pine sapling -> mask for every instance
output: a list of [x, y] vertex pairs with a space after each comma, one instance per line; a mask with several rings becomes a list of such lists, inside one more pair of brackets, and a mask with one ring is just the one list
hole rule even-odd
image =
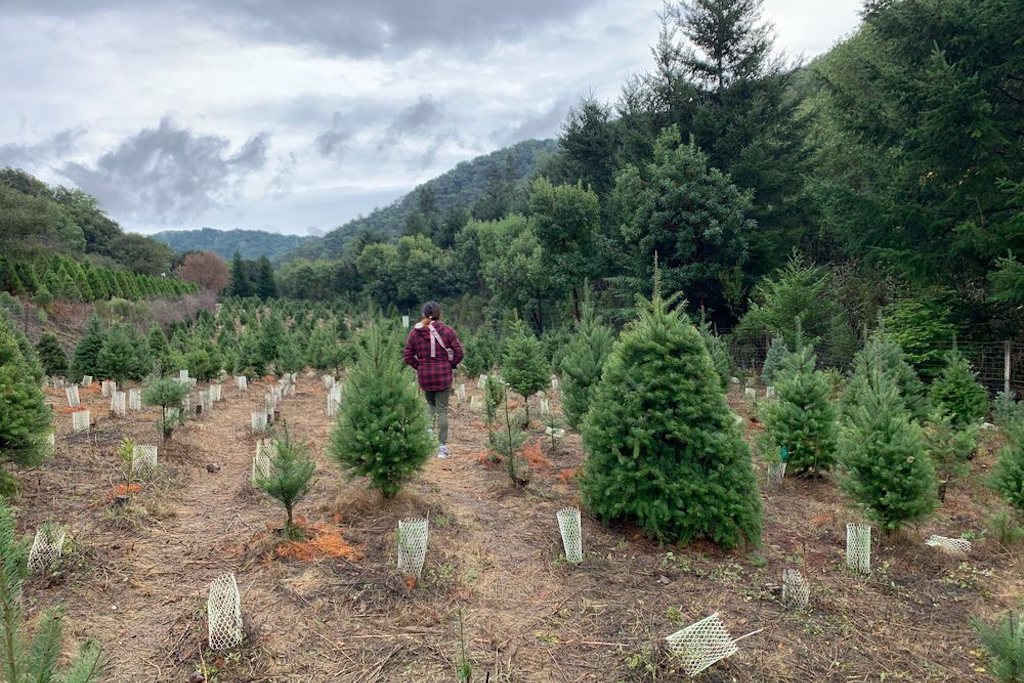
[[[165, 441], [170, 439], [174, 429], [181, 419], [183, 402], [188, 393], [188, 388], [172, 379], [166, 378], [156, 380], [142, 390], [142, 399], [145, 404], [152, 406], [157, 406], [161, 408], [161, 420], [158, 426]], [[177, 417], [168, 414], [170, 409], [178, 409]]]
[[529, 419], [529, 398], [547, 386], [550, 374], [550, 367], [546, 360], [541, 342], [526, 327], [522, 321], [517, 320], [513, 323], [510, 336], [506, 342], [505, 352], [502, 359], [502, 374], [509, 386], [523, 397], [527, 419]]
[[939, 376], [931, 385], [930, 396], [932, 404], [950, 414], [955, 426], [962, 427], [981, 420], [988, 409], [988, 395], [986, 390], [977, 380], [977, 374], [972, 371], [969, 361], [956, 351], [946, 354], [946, 362]]
[[1024, 679], [1024, 621], [1019, 614], [1011, 612], [996, 625], [991, 626], [978, 619], [972, 619], [972, 626], [988, 653], [992, 661], [992, 675], [1001, 683], [1021, 683]]
[[955, 426], [950, 416], [937, 408], [923, 426], [924, 448], [933, 461], [939, 481], [939, 498], [943, 502], [947, 485], [953, 478], [964, 476], [968, 469], [967, 463], [971, 458], [977, 446], [980, 427], [976, 424], [970, 424], [960, 429]]
[[1006, 430], [1007, 438], [1007, 443], [999, 452], [998, 459], [992, 477], [993, 487], [1003, 496], [1004, 500], [1020, 513], [1024, 512], [1024, 422], [1015, 422]]
[[503, 459], [506, 465], [506, 471], [511, 481], [521, 486], [525, 486], [529, 481], [529, 475], [525, 462], [521, 467], [518, 462], [519, 458], [518, 454], [525, 441], [526, 434], [519, 426], [515, 424], [509, 406], [507, 394], [503, 403], [502, 418], [503, 423], [492, 429], [489, 433], [489, 443], [493, 452]]
[[484, 399], [486, 423], [489, 429], [492, 426], [497, 416], [498, 410], [504, 401], [506, 392], [505, 386], [500, 378], [492, 374], [487, 377], [485, 384], [485, 394]]
[[284, 529], [284, 537], [296, 541], [302, 538], [302, 530], [294, 524], [293, 513], [295, 505], [307, 494], [312, 486], [315, 466], [309, 455], [308, 446], [293, 439], [285, 425], [282, 436], [274, 439], [275, 448], [268, 472], [258, 471], [254, 482], [257, 487], [281, 503], [285, 508], [287, 517]]

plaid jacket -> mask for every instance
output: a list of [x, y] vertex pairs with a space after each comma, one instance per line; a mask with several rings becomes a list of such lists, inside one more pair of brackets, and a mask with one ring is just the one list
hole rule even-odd
[[452, 373], [464, 357], [464, 351], [458, 336], [454, 330], [439, 321], [434, 321], [432, 325], [448, 349], [453, 351], [453, 360], [449, 362], [445, 351], [433, 338], [428, 329], [419, 323], [409, 332], [403, 355], [404, 362], [417, 370], [417, 377], [420, 388], [425, 391], [444, 391], [452, 386]]

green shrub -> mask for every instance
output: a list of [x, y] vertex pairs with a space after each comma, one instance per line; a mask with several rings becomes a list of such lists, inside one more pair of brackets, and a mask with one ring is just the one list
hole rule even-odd
[[546, 387], [549, 381], [551, 370], [544, 355], [541, 343], [526, 327], [524, 323], [517, 320], [512, 324], [509, 336], [506, 340], [505, 351], [502, 358], [502, 375], [509, 386], [523, 397], [529, 415], [529, 398]]
[[565, 349], [561, 364], [562, 394], [562, 409], [569, 424], [574, 428], [578, 428], [589, 407], [593, 390], [600, 378], [606, 360], [611, 350], [614, 338], [610, 329], [601, 324], [597, 317], [592, 303], [587, 298], [583, 304], [581, 318]]
[[1024, 511], [1024, 423], [1019, 422], [1011, 425], [1007, 430], [1007, 444], [1000, 450], [997, 462], [992, 475], [993, 486], [1010, 505], [1020, 511]]
[[948, 415], [936, 410], [924, 425], [923, 433], [925, 450], [932, 460], [940, 481], [948, 481], [955, 477], [963, 476], [967, 470], [967, 463], [977, 448], [980, 428], [977, 424], [968, 425], [958, 430]]
[[301, 538], [301, 531], [295, 527], [293, 519], [294, 506], [308, 493], [312, 485], [315, 466], [309, 455], [308, 446], [292, 439], [286, 425], [282, 436], [274, 439], [275, 452], [270, 462], [269, 473], [257, 473], [255, 485], [283, 505], [287, 514], [284, 532], [285, 537], [291, 539]]
[[[46, 403], [40, 386], [36, 383], [12, 333], [4, 320], [0, 318], [0, 463], [10, 462], [23, 467], [33, 466], [41, 462], [50, 452], [46, 438], [51, 429], [52, 414]], [[0, 467], [0, 494], [12, 492], [15, 486], [14, 480], [4, 469]]]
[[663, 541], [684, 543], [704, 537], [726, 548], [761, 540], [760, 498], [748, 450], [716, 380], [713, 362], [699, 331], [678, 311], [671, 310], [672, 301], [662, 300], [656, 279], [653, 299], [640, 307], [639, 319], [628, 325], [614, 345], [582, 426], [586, 458], [579, 484], [584, 503], [598, 519], [635, 521], [650, 536]]
[[867, 341], [864, 347], [854, 357], [852, 374], [847, 388], [842, 397], [841, 402], [844, 409], [848, 409], [859, 404], [863, 393], [867, 391], [871, 374], [876, 368], [889, 375], [896, 384], [900, 401], [914, 419], [924, 420], [930, 412], [925, 388], [913, 368], [905, 359], [902, 349], [891, 336], [881, 332], [875, 332]]
[[992, 406], [992, 414], [994, 423], [1001, 427], [1006, 427], [1016, 422], [1024, 421], [1024, 402], [1017, 401], [1015, 392], [1010, 391], [1008, 392], [999, 392], [993, 401]]
[[762, 380], [765, 385], [774, 385], [785, 362], [792, 352], [782, 337], [775, 337], [771, 341], [767, 349], [765, 358], [762, 369]]
[[157, 406], [161, 408], [161, 421], [158, 426], [165, 441], [170, 439], [176, 424], [180, 421], [168, 416], [168, 410], [173, 409], [181, 409], [184, 400], [188, 393], [187, 387], [170, 378], [156, 380], [144, 388], [141, 397], [144, 403], [151, 406]]
[[43, 333], [36, 347], [37, 354], [45, 372], [48, 376], [59, 377], [66, 375], [68, 370], [68, 360], [67, 356], [60, 345], [59, 341], [55, 335], [51, 333]]
[[1020, 615], [1011, 612], [996, 625], [991, 626], [977, 619], [972, 620], [973, 627], [992, 660], [991, 673], [1000, 683], [1024, 683], [1024, 624]]

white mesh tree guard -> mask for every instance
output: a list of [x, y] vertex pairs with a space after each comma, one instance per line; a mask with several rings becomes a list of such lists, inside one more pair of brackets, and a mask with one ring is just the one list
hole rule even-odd
[[88, 432], [90, 428], [91, 418], [90, 411], [78, 411], [73, 413], [72, 414], [72, 429], [74, 433], [84, 432]]
[[556, 512], [556, 516], [567, 562], [571, 564], [579, 564], [583, 561], [582, 548], [581, 514], [579, 508], [564, 508]]
[[242, 375], [243, 376], [235, 376], [235, 380], [238, 390], [243, 391], [248, 391], [248, 382], [246, 376]]
[[847, 523], [847, 537], [846, 560], [850, 568], [861, 573], [870, 573], [871, 551], [871, 525]]
[[103, 380], [101, 383], [101, 395], [106, 398], [109, 398], [116, 389], [116, 381], [112, 380]]
[[128, 390], [128, 409], [134, 411], [139, 411], [142, 409], [141, 390], [137, 388], [133, 388]]
[[66, 531], [63, 527], [50, 524], [43, 524], [36, 532], [30, 551], [28, 561], [28, 567], [31, 572], [41, 572], [45, 571], [61, 558], [66, 537]]
[[936, 547], [955, 554], [965, 554], [970, 552], [972, 548], [971, 542], [965, 539], [959, 538], [953, 538], [936, 535], [931, 535], [925, 542], [927, 546]]
[[559, 390], [559, 380], [557, 376], [551, 376], [551, 388], [553, 394], [557, 394]]
[[253, 432], [264, 432], [267, 427], [267, 416], [265, 412], [255, 412], [251, 414], [251, 428]]
[[766, 398], [771, 399], [775, 397], [775, 387], [770, 385], [765, 387], [765, 394]]
[[240, 597], [234, 573], [229, 572], [215, 579], [210, 585], [208, 597], [208, 635], [209, 645], [212, 650], [226, 650], [240, 645], [243, 638], [243, 627], [240, 603]]
[[223, 396], [222, 392], [223, 386], [219, 383], [209, 385], [208, 390], [213, 401], [218, 402], [223, 400], [222, 396]]
[[756, 400], [757, 396], [756, 388], [750, 387], [745, 387], [744, 392], [745, 398], [752, 400]]
[[194, 387], [196, 386], [198, 381], [197, 378], [188, 378], [185, 382], [186, 385], [190, 387]]
[[784, 569], [782, 576], [783, 585], [782, 592], [782, 598], [783, 604], [793, 609], [801, 609], [806, 608], [809, 602], [809, 593], [810, 589], [808, 584], [800, 572], [792, 569]]
[[178, 379], [183, 382], [187, 382], [190, 378], [189, 371], [186, 369], [180, 369]]
[[403, 328], [408, 328], [410, 325], [410, 319], [408, 315], [403, 315], [402, 318], [402, 324]]
[[266, 418], [268, 426], [273, 424], [275, 415], [275, 411], [272, 409], [266, 410]]
[[208, 389], [199, 392], [199, 400], [202, 411], [205, 414], [213, 410], [213, 399]]
[[330, 375], [322, 375], [322, 379], [325, 389], [331, 389], [335, 384], [335, 378]]
[[477, 397], [475, 396], [470, 396], [469, 405], [470, 410], [476, 410], [477, 408]]
[[287, 381], [283, 387], [283, 397], [294, 397], [296, 394], [296, 386], [294, 381]]
[[768, 466], [767, 481], [772, 488], [780, 486], [784, 480], [787, 462], [771, 462]]
[[127, 414], [127, 393], [120, 391], [114, 391], [111, 395], [111, 411], [117, 416], [122, 417]]
[[683, 667], [691, 677], [719, 661], [737, 652], [738, 648], [735, 642], [716, 613], [670, 635], [666, 639], [669, 649], [673, 655], [680, 659]]
[[65, 388], [65, 392], [69, 406], [70, 407], [78, 407], [80, 404], [80, 398], [78, 386], [72, 385]]
[[466, 393], [466, 387], [465, 383], [461, 383], [457, 385], [456, 392], [457, 397], [460, 402], [465, 402], [467, 394]]
[[271, 472], [271, 464], [273, 459], [276, 455], [276, 446], [272, 443], [261, 440], [256, 443], [256, 453], [253, 459], [252, 468], [252, 479], [255, 483], [257, 477], [265, 478], [270, 476]]
[[547, 397], [541, 396], [540, 399], [540, 411], [542, 415], [550, 415], [550, 402]]
[[186, 415], [191, 412], [192, 408], [191, 403], [191, 399], [189, 396], [185, 396], [182, 401], [181, 409]]
[[132, 471], [143, 475], [155, 472], [158, 462], [158, 447], [150, 445], [136, 445], [132, 452]]
[[47, 443], [51, 450], [55, 447], [56, 438], [55, 437], [55, 433], [51, 431], [47, 436]]
[[333, 385], [329, 391], [327, 397], [327, 415], [330, 417], [334, 417], [337, 413], [342, 401], [342, 394], [340, 385]]
[[428, 520], [424, 518], [415, 518], [413, 519], [399, 521], [398, 530], [398, 569], [404, 576], [420, 578], [428, 545], [429, 525]]
[[487, 375], [482, 373], [478, 379], [477, 388], [480, 389], [484, 389], [486, 385], [487, 379]]
[[180, 408], [167, 408], [167, 419], [171, 424], [176, 423], [182, 421], [182, 413]]
[[90, 387], [93, 381], [93, 377], [90, 375], [84, 375], [81, 381], [81, 387]]

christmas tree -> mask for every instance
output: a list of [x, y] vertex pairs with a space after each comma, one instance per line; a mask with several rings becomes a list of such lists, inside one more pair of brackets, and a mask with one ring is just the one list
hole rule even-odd
[[815, 369], [816, 359], [810, 345], [805, 345], [787, 357], [775, 383], [777, 400], [765, 403], [761, 411], [761, 418], [766, 427], [765, 438], [766, 450], [773, 455], [784, 447], [788, 452], [788, 470], [804, 474], [817, 474], [830, 469], [835, 460], [835, 450], [837, 431], [837, 409], [830, 397], [830, 388], [826, 375]]
[[286, 334], [279, 350], [279, 365], [282, 373], [296, 373], [301, 371], [304, 367], [304, 357], [302, 341], [298, 334], [293, 333], [291, 334]]
[[287, 516], [284, 531], [285, 538], [297, 540], [302, 536], [301, 530], [294, 525], [293, 516], [294, 507], [308, 492], [312, 485], [315, 466], [309, 455], [308, 446], [292, 439], [286, 425], [282, 437], [274, 439], [275, 448], [268, 473], [258, 472], [255, 485], [282, 504], [285, 508]]
[[176, 409], [180, 410], [183, 402], [188, 393], [188, 389], [173, 379], [158, 379], [143, 389], [141, 398], [146, 405], [161, 407], [161, 421], [158, 426], [165, 440], [170, 440], [174, 428], [181, 420], [168, 415], [169, 410]]
[[993, 484], [1008, 503], [1019, 511], [1024, 511], [1024, 422], [1017, 422], [1006, 428], [1007, 444], [1000, 450], [997, 463], [993, 473]]
[[898, 343], [890, 336], [882, 332], [876, 332], [869, 338], [864, 347], [855, 355], [853, 363], [853, 372], [848, 386], [842, 397], [841, 403], [844, 411], [851, 409], [860, 404], [864, 393], [869, 390], [870, 376], [875, 369], [879, 369], [890, 376], [896, 384], [901, 402], [915, 420], [923, 420], [930, 414], [925, 388], [912, 367], [905, 359], [903, 352]]
[[602, 520], [632, 520], [660, 541], [685, 543], [702, 537], [729, 548], [747, 541], [757, 544], [761, 531], [760, 499], [749, 452], [722, 393], [710, 355], [698, 329], [661, 297], [656, 273], [653, 299], [641, 303], [639, 318], [628, 326], [614, 345], [582, 426], [586, 458], [580, 483], [582, 498], [592, 513]]
[[105, 335], [100, 319], [94, 315], [89, 320], [84, 334], [76, 347], [70, 369], [70, 381], [79, 382], [85, 374], [95, 377], [101, 376], [98, 359], [100, 352], [104, 345]]
[[147, 343], [133, 329], [125, 326], [114, 326], [107, 333], [97, 358], [97, 371], [98, 376], [116, 380], [120, 383], [130, 379], [141, 380], [152, 368]]
[[765, 358], [762, 369], [762, 380], [766, 386], [774, 385], [785, 362], [792, 352], [791, 352], [783, 337], [775, 337], [771, 341], [767, 349]]
[[13, 335], [29, 374], [37, 385], [42, 385], [45, 375], [45, 371], [42, 365], [35, 349], [23, 332], [13, 325], [8, 323], [2, 319], [2, 315], [0, 315], [0, 325], [8, 325], [9, 330]]
[[[45, 437], [51, 430], [51, 411], [46, 405], [40, 386], [36, 383], [9, 327], [0, 319], [0, 462], [10, 462], [23, 467], [36, 465], [44, 459], [50, 451]], [[4, 470], [0, 468], [0, 494], [13, 491], [14, 481]]]
[[727, 394], [731, 375], [732, 361], [725, 343], [722, 338], [715, 334], [709, 321], [703, 320], [698, 328], [712, 358], [720, 383], [722, 392]]
[[155, 370], [159, 376], [163, 376], [173, 369], [170, 366], [170, 350], [167, 338], [162, 328], [156, 325], [150, 327], [147, 337], [147, 344], [150, 356], [153, 360]]
[[404, 482], [422, 468], [435, 446], [428, 432], [430, 424], [425, 404], [411, 376], [403, 371], [397, 337], [389, 338], [378, 325], [372, 325], [356, 346], [357, 359], [349, 375], [343, 403], [331, 437], [329, 452], [349, 477], [369, 476], [371, 486], [388, 498], [397, 494]]
[[988, 410], [988, 395], [984, 387], [977, 382], [977, 375], [971, 369], [970, 363], [957, 350], [947, 353], [945, 366], [931, 386], [930, 395], [932, 405], [950, 415], [955, 426], [962, 427], [981, 420]]
[[841, 482], [843, 488], [863, 510], [866, 517], [888, 532], [930, 514], [937, 506], [937, 483], [933, 463], [924, 451], [922, 429], [910, 416], [903, 404], [895, 381], [885, 372], [875, 368], [858, 404], [849, 411], [840, 433], [840, 447], [846, 472]]
[[549, 381], [550, 372], [541, 343], [526, 327], [522, 321], [516, 320], [511, 326], [510, 335], [506, 341], [505, 350], [502, 360], [502, 375], [510, 387], [525, 398], [527, 418], [529, 415], [529, 398], [546, 387]]
[[571, 427], [578, 428], [590, 405], [592, 391], [600, 379], [605, 362], [611, 350], [613, 342], [613, 335], [610, 329], [601, 324], [596, 315], [593, 304], [589, 299], [585, 297], [581, 309], [581, 316], [575, 331], [565, 349], [561, 364], [562, 382], [562, 408], [566, 419]]
[[62, 377], [67, 373], [68, 367], [68, 361], [67, 356], [61, 347], [59, 341], [55, 335], [51, 333], [44, 333], [37, 344], [36, 348], [37, 354], [46, 374], [55, 377]]

